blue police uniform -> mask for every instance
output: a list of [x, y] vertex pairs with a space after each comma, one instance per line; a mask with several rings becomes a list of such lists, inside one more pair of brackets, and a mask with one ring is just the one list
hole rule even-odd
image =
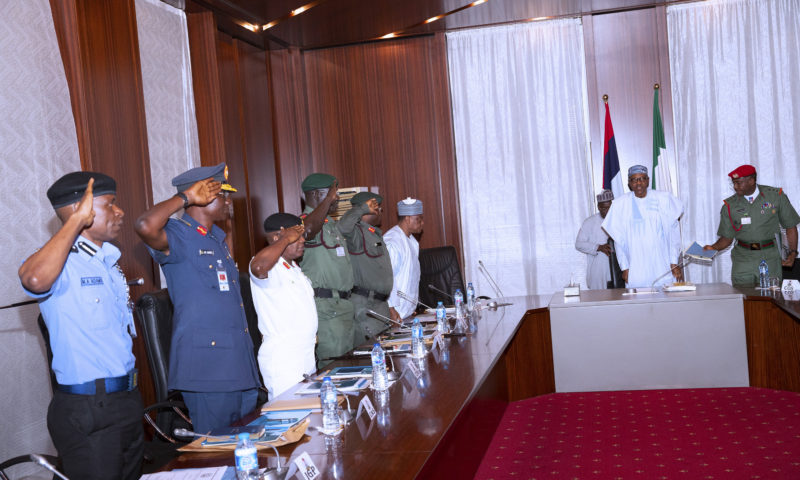
[[[25, 290], [28, 295], [39, 300], [40, 311], [48, 328], [53, 355], [52, 367], [58, 383], [48, 413], [48, 427], [54, 444], [62, 457], [67, 474], [84, 478], [138, 478], [141, 467], [140, 462], [143, 452], [143, 433], [141, 425], [142, 405], [136, 382], [132, 341], [128, 329], [133, 327], [125, 280], [117, 264], [121, 251], [107, 241], [100, 248], [80, 235], [76, 240], [61, 272], [49, 291], [39, 294]], [[103, 462], [96, 462], [96, 456], [102, 456]]]
[[[209, 230], [185, 213], [181, 219], [170, 219], [164, 228], [169, 243], [169, 255], [149, 248], [151, 255], [163, 268], [174, 309], [168, 380], [168, 388], [187, 392], [238, 392], [256, 389], [259, 385], [258, 374], [239, 285], [238, 271], [226, 244], [224, 231], [215, 225]], [[190, 411], [196, 431], [203, 431], [232, 423], [248, 411], [225, 412], [222, 418], [206, 420], [207, 412], [198, 410], [209, 405], [206, 398], [198, 399], [185, 394], [184, 398]], [[257, 392], [252, 390], [252, 403], [248, 394], [248, 410], [254, 408]]]

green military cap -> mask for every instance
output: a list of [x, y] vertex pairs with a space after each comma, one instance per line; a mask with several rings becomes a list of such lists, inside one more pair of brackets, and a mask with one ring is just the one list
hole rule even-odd
[[305, 192], [320, 189], [329, 188], [336, 182], [336, 178], [331, 175], [323, 173], [312, 173], [304, 179], [301, 185], [302, 191]]
[[373, 198], [377, 200], [378, 204], [382, 204], [383, 197], [379, 195], [371, 192], [359, 192], [352, 197], [350, 201], [352, 205], [359, 205], [364, 203], [368, 201]]

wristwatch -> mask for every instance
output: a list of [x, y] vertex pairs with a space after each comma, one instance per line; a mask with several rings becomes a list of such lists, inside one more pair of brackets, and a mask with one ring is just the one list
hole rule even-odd
[[184, 203], [183, 204], [183, 208], [186, 209], [189, 205], [190, 203], [188, 198], [186, 194], [182, 192], [179, 192], [175, 195], [178, 197], [182, 199]]

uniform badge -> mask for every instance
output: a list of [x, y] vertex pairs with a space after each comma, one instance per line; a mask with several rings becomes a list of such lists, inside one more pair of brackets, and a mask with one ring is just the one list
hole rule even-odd
[[214, 251], [213, 250], [209, 250], [199, 249], [199, 255], [214, 255]]
[[206, 228], [204, 226], [200, 225], [199, 224], [196, 229], [198, 233], [199, 233], [204, 236], [206, 236], [208, 232]]
[[284, 260], [283, 265], [284, 265], [286, 269], [291, 269], [291, 266], [285, 261]]
[[98, 277], [81, 277], [81, 286], [90, 286], [103, 285], [103, 281], [102, 277], [96, 276]]
[[324, 221], [324, 223], [328, 223], [329, 220], [326, 218]]
[[369, 227], [368, 229], [371, 233], [375, 233], [375, 229], [373, 227]]

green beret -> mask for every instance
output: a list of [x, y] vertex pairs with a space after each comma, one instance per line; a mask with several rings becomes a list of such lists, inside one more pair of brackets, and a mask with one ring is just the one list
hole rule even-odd
[[379, 195], [371, 192], [359, 192], [352, 197], [350, 201], [352, 205], [356, 206], [367, 202], [368, 201], [373, 198], [377, 200], [378, 204], [382, 204], [383, 197]]
[[331, 175], [323, 173], [312, 173], [304, 179], [301, 185], [302, 191], [305, 192], [320, 189], [329, 188], [336, 182], [336, 178]]

